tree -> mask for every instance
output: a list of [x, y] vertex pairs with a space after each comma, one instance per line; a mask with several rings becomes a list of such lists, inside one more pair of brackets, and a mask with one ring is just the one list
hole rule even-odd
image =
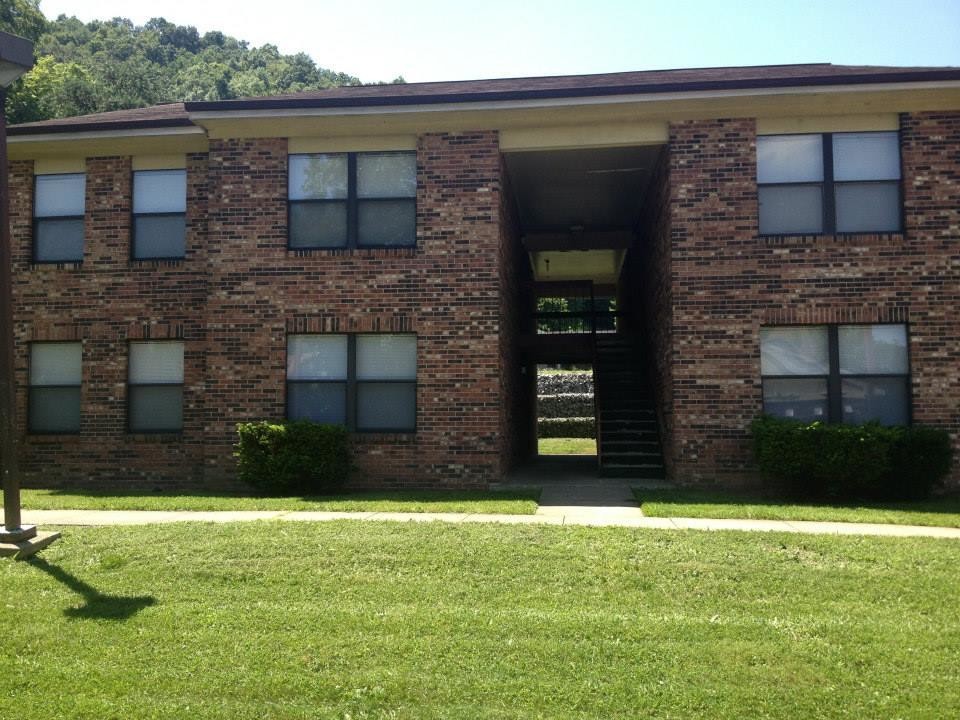
[[36, 43], [47, 28], [47, 22], [39, 7], [39, 0], [4, 0], [0, 5], [0, 30], [26, 38]]
[[180, 26], [161, 18], [153, 18], [140, 27], [124, 17], [86, 23], [63, 15], [48, 23], [39, 9], [38, 0], [0, 0], [0, 28], [35, 40], [39, 61], [36, 69], [22, 78], [8, 93], [8, 121], [21, 122], [188, 100], [219, 100], [361, 84], [357, 77], [320, 67], [305, 53], [283, 55], [275, 45], [257, 47], [214, 30], [200, 35], [194, 26]]
[[230, 78], [233, 72], [226, 64], [218, 62], [201, 62], [186, 67], [176, 75], [174, 95], [184, 101], [211, 101], [230, 98]]
[[7, 102], [7, 113], [10, 123], [29, 122], [48, 118], [87, 114], [95, 111], [101, 105], [99, 89], [88, 71], [76, 62], [60, 63], [51, 56], [40, 57], [34, 68], [24, 76], [10, 93]]

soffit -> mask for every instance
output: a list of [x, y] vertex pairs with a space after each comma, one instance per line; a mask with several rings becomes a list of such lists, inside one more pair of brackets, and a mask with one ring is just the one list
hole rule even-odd
[[573, 227], [589, 230], [631, 230], [637, 223], [643, 195], [660, 151], [660, 145], [632, 147], [505, 153], [504, 156], [523, 232], [566, 231]]
[[209, 147], [208, 139], [202, 128], [186, 127], [154, 130], [135, 130], [71, 133], [61, 133], [46, 135], [23, 135], [8, 138], [8, 158], [14, 160], [77, 157], [91, 157], [149, 155], [159, 156], [178, 155], [189, 153], [207, 152]]

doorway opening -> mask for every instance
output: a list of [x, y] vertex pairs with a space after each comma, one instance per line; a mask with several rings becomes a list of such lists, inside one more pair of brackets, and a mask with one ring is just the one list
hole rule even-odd
[[596, 408], [592, 365], [567, 363], [537, 365], [537, 457], [562, 457], [571, 456], [596, 458], [597, 451], [596, 434]]
[[504, 154], [506, 195], [512, 200], [503, 227], [515, 276], [508, 302], [516, 311], [511, 328], [511, 344], [526, 379], [521, 391], [510, 392], [512, 416], [525, 442], [510, 445], [511, 460], [529, 459], [574, 461], [588, 474], [622, 478], [662, 477], [663, 471], [656, 412], [656, 380], [648, 359], [654, 356], [654, 335], [649, 332], [648, 247], [661, 206], [657, 200], [663, 187], [664, 148], [654, 145], [518, 151]]

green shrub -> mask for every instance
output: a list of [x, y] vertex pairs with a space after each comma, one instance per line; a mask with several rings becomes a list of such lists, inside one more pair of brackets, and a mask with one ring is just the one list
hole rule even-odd
[[906, 499], [921, 499], [928, 496], [938, 482], [949, 474], [953, 457], [953, 450], [949, 434], [943, 429], [919, 426], [906, 429], [899, 441], [892, 448], [890, 458], [890, 472], [885, 480], [889, 486], [885, 489], [888, 496]]
[[538, 437], [545, 438], [567, 437], [572, 438], [596, 438], [596, 425], [593, 417], [576, 417], [574, 418], [538, 418]]
[[856, 498], [905, 499], [926, 497], [950, 469], [952, 453], [949, 435], [944, 430], [926, 427], [887, 427], [874, 423], [856, 425], [809, 423], [762, 416], [751, 425], [757, 464], [766, 475], [779, 482], [792, 494], [804, 497], [850, 499]]
[[545, 418], [586, 417], [593, 414], [595, 409], [594, 397], [592, 393], [563, 393], [565, 394], [538, 395], [537, 409], [538, 417]]
[[350, 438], [345, 428], [333, 425], [321, 425], [307, 420], [276, 422], [263, 421], [237, 424], [239, 441], [235, 447], [239, 476], [242, 481], [267, 494], [286, 495], [314, 495], [331, 493], [343, 487], [351, 470]]

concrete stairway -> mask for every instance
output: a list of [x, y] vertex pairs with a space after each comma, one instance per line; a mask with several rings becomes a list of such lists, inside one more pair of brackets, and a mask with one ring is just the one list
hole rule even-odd
[[657, 420], [642, 353], [631, 339], [622, 335], [598, 336], [595, 371], [598, 411], [598, 439], [600, 470], [601, 476], [646, 479], [661, 479], [665, 477]]

